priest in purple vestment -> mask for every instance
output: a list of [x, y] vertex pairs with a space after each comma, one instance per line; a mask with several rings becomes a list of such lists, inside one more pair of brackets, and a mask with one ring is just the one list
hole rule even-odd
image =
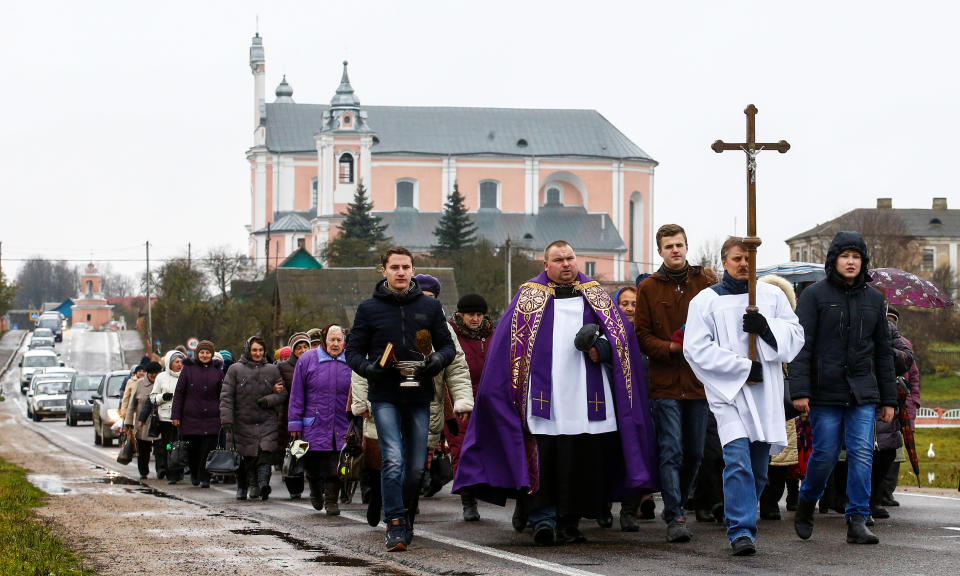
[[[606, 504], [658, 490], [656, 448], [640, 351], [631, 325], [601, 285], [579, 272], [574, 248], [564, 241], [555, 241], [544, 251], [544, 272], [521, 286], [495, 331], [477, 393], [474, 411], [465, 437], [453, 491], [503, 506], [508, 498], [518, 499], [514, 525], [518, 531], [532, 525], [535, 542], [542, 545], [585, 541], [578, 527], [580, 518], [595, 518], [606, 513]], [[580, 352], [574, 340], [585, 325], [596, 325], [596, 342]]]

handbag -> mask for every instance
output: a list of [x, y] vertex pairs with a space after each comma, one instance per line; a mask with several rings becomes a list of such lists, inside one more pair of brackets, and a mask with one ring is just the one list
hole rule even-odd
[[169, 444], [167, 458], [167, 468], [170, 470], [179, 471], [186, 470], [189, 466], [189, 442], [184, 440], [179, 440], [179, 431], [175, 429], [175, 440]]
[[442, 448], [445, 444], [443, 435], [441, 434], [440, 448], [434, 452], [430, 468], [430, 484], [424, 495], [428, 497], [432, 496], [438, 492], [448, 483], [452, 481], [454, 476], [452, 468], [452, 463], [449, 454]]
[[290, 442], [285, 449], [282, 467], [282, 476], [286, 478], [297, 477], [302, 478], [304, 475], [304, 466], [301, 458], [294, 456], [291, 451], [294, 442]]
[[236, 473], [240, 466], [241, 457], [235, 446], [235, 440], [231, 433], [231, 441], [232, 447], [220, 446], [218, 442], [218, 447], [209, 452], [206, 460], [205, 467], [208, 473], [215, 474], [231, 475]]
[[338, 478], [342, 481], [359, 481], [363, 470], [364, 457], [363, 448], [363, 438], [362, 434], [363, 418], [356, 416], [351, 419], [345, 438], [344, 446], [340, 453], [337, 471]]
[[147, 434], [149, 438], [158, 438], [161, 436], [160, 429], [160, 421], [157, 409], [154, 405], [151, 411]]
[[119, 452], [117, 457], [117, 461], [119, 464], [126, 465], [132, 461], [134, 453], [135, 441], [132, 440], [128, 434], [124, 434], [123, 439], [121, 443]]

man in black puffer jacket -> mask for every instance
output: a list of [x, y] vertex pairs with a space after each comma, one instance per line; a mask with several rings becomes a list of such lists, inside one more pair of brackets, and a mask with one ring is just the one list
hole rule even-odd
[[[346, 360], [351, 369], [369, 382], [368, 395], [376, 426], [382, 460], [381, 480], [384, 515], [387, 522], [386, 546], [389, 551], [404, 551], [413, 538], [413, 523], [427, 452], [430, 403], [435, 394], [433, 378], [454, 361], [456, 350], [439, 300], [426, 297], [413, 279], [415, 272], [411, 254], [406, 248], [396, 247], [388, 250], [381, 260], [381, 269], [384, 279], [377, 284], [373, 296], [360, 304], [350, 331], [345, 351]], [[382, 368], [378, 363], [388, 344], [393, 344], [396, 360], [416, 360], [422, 357], [418, 351], [417, 339], [430, 339], [434, 350], [416, 374], [416, 383], [407, 383], [390, 361]]]
[[802, 292], [796, 311], [805, 333], [805, 343], [800, 353], [789, 365], [790, 390], [795, 409], [809, 413], [813, 436], [813, 451], [808, 464], [807, 474], [800, 491], [795, 523], [797, 534], [804, 540], [812, 535], [814, 506], [823, 492], [842, 445], [846, 447], [848, 467], [846, 520], [848, 525], [847, 543], [876, 544], [879, 539], [865, 526], [870, 510], [871, 476], [873, 452], [875, 407], [880, 404], [882, 422], [892, 421], [897, 401], [894, 364], [883, 296], [867, 285], [869, 259], [864, 239], [857, 232], [839, 232], [832, 241], [825, 264], [827, 277]]

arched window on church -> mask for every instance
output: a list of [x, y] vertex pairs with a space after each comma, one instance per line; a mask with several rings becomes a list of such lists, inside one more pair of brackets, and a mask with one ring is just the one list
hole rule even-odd
[[339, 183], [354, 183], [354, 157], [349, 153], [344, 153], [340, 156], [339, 163]]
[[500, 182], [493, 180], [486, 180], [479, 183], [479, 202], [478, 204], [480, 209], [495, 209], [499, 208], [499, 202]]
[[415, 208], [416, 206], [415, 198], [416, 187], [415, 180], [411, 179], [401, 179], [396, 182], [396, 208]]
[[560, 188], [555, 187], [551, 187], [547, 189], [546, 196], [546, 206], [558, 206], [562, 205]]

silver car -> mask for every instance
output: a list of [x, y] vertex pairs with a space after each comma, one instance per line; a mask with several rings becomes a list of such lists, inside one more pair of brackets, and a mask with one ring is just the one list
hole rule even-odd
[[30, 389], [27, 393], [28, 416], [38, 423], [44, 418], [52, 416], [59, 417], [66, 416], [66, 398], [72, 380], [70, 376], [62, 375], [49, 375], [43, 374], [37, 376], [33, 381]]
[[119, 420], [119, 405], [122, 394], [119, 389], [129, 374], [126, 370], [111, 371], [102, 379], [98, 389], [92, 397], [93, 404], [92, 409], [92, 414], [95, 445], [111, 446], [114, 439], [120, 436], [112, 430], [113, 425]]

